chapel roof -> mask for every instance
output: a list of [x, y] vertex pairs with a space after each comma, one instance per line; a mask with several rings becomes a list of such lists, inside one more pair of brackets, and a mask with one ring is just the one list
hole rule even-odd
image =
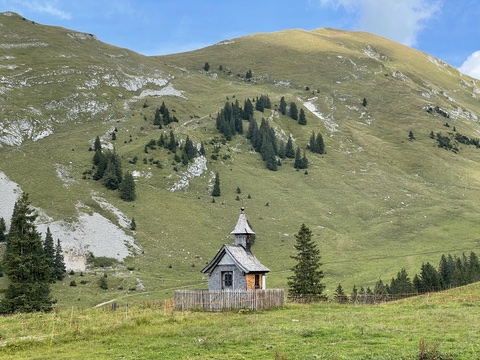
[[246, 273], [253, 273], [257, 272], [264, 273], [271, 271], [261, 263], [251, 252], [246, 250], [243, 246], [239, 245], [234, 245], [224, 244], [221, 248], [217, 253], [213, 259], [200, 271], [203, 273], [211, 273], [219, 262], [220, 262], [227, 253], [231, 258], [237, 267], [242, 271]]

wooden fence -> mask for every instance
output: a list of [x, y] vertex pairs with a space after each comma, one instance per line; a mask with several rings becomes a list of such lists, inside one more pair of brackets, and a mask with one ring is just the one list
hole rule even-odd
[[283, 289], [268, 289], [264, 290], [220, 290], [216, 291], [212, 290], [175, 290], [174, 295], [174, 310], [193, 310], [195, 309], [209, 311], [216, 311], [242, 309], [257, 310], [261, 310], [276, 307], [280, 307], [284, 305], [285, 294]]

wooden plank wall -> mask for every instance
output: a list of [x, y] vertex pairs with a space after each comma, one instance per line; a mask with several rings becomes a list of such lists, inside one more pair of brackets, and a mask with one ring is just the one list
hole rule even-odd
[[264, 290], [175, 290], [174, 295], [174, 309], [182, 311], [187, 310], [193, 310], [216, 311], [241, 309], [258, 310], [262, 310], [275, 307], [280, 307], [284, 305], [285, 294], [283, 289], [268, 289]]

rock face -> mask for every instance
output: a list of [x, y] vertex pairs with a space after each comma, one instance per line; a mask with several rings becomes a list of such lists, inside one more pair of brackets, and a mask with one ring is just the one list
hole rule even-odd
[[[56, 124], [71, 122], [123, 120], [131, 98], [135, 97], [154, 96], [173, 94], [181, 96], [169, 83], [169, 78], [152, 59], [127, 50], [113, 47], [98, 41], [95, 35], [41, 25], [29, 22], [18, 14], [7, 12], [0, 15], [0, 51], [0, 112], [2, 116], [0, 127], [0, 146], [9, 146], [20, 145], [26, 138], [36, 141], [52, 134]], [[36, 27], [27, 32], [25, 28]]]

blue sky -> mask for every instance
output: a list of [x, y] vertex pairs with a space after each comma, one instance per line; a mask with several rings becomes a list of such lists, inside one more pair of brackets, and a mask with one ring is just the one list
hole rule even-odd
[[480, 3], [476, 0], [240, 0], [28, 0], [0, 0], [0, 11], [15, 11], [27, 18], [42, 24], [55, 25], [95, 34], [101, 40], [116, 46], [124, 47], [146, 55], [158, 55], [188, 51], [211, 45], [220, 41], [259, 32], [269, 32], [298, 28], [308, 30], [327, 27], [349, 30], [361, 30], [380, 35], [431, 54], [459, 68], [465, 73], [480, 78]]

